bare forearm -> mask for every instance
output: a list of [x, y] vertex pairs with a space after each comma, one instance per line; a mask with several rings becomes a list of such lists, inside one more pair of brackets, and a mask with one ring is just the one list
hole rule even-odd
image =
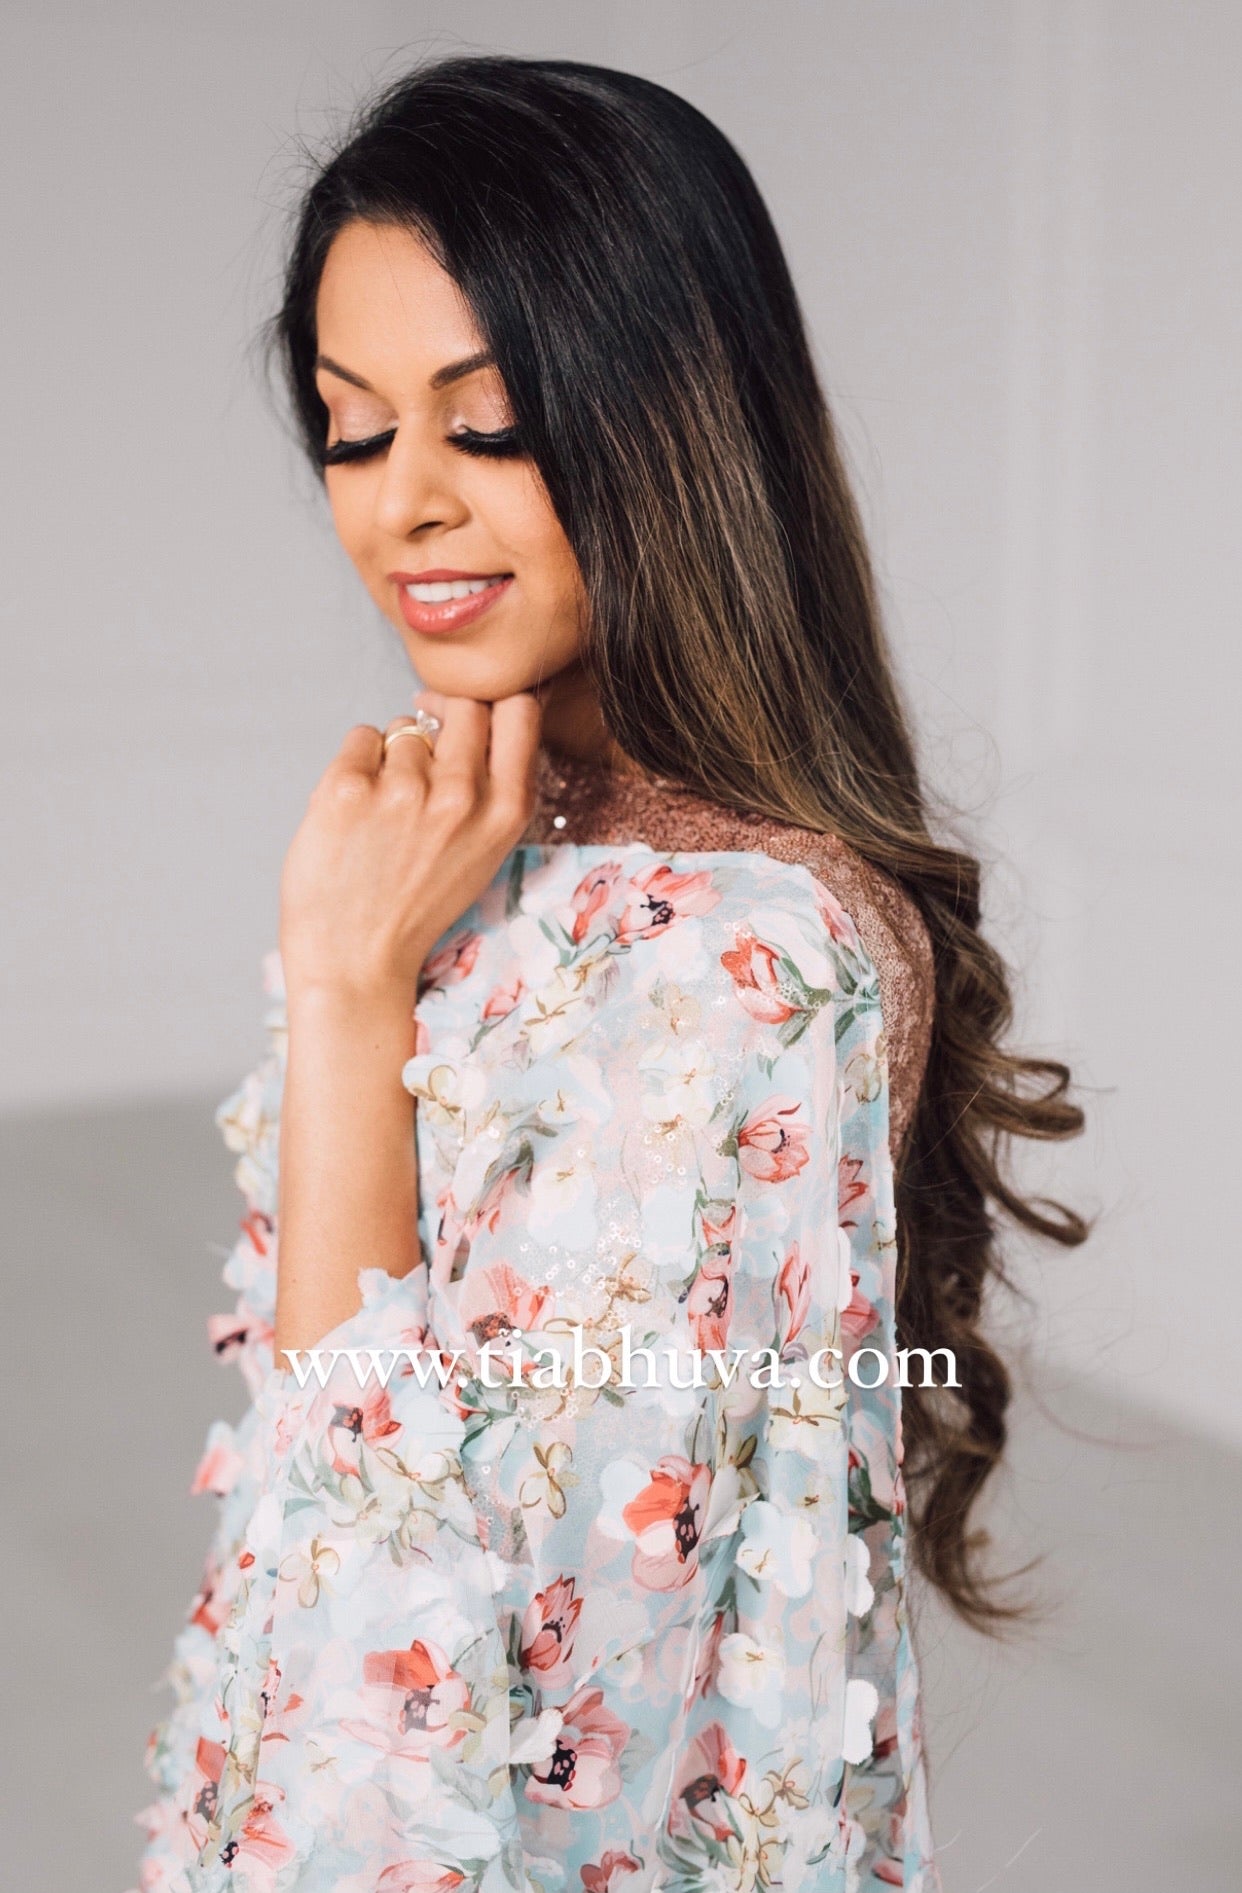
[[290, 1003], [287, 1066], [281, 1116], [279, 1178], [279, 1243], [275, 1349], [278, 1366], [289, 1367], [281, 1349], [311, 1347], [361, 1306], [357, 1276], [361, 1267], [378, 1267], [399, 1278], [419, 1264], [417, 1174], [413, 1127], [414, 1102], [401, 1083], [401, 1067], [414, 1052], [413, 994], [363, 1004], [317, 993]]
[[281, 1350], [314, 1346], [360, 1308], [359, 1270], [376, 1267], [399, 1279], [419, 1264], [414, 1106], [400, 1076], [415, 1047], [414, 998], [428, 951], [485, 889], [524, 828], [534, 803], [540, 705], [530, 693], [519, 692], [491, 704], [459, 696], [427, 706], [442, 726], [434, 746], [406, 718], [386, 737], [373, 725], [355, 724], [315, 788], [283, 864], [280, 893], [280, 954], [286, 981], [289, 1037], [280, 1144], [276, 1360], [288, 1369]]

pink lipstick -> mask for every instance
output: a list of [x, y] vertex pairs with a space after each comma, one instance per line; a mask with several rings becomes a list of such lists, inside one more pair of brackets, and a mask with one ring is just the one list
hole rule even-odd
[[511, 573], [488, 574], [437, 568], [414, 573], [394, 572], [388, 576], [396, 584], [401, 613], [411, 629], [424, 634], [457, 631], [473, 623], [509, 589], [514, 580]]

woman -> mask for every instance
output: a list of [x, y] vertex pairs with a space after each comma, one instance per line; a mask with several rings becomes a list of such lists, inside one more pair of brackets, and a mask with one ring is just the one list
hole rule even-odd
[[[684, 101], [640, 78], [575, 64], [483, 58], [419, 70], [380, 98], [305, 195], [275, 330], [305, 447], [321, 467], [338, 535], [425, 686], [415, 716], [351, 730], [312, 796], [282, 874], [279, 952], [268, 956], [270, 1055], [218, 1111], [248, 1209], [225, 1275], [240, 1297], [212, 1337], [244, 1370], [254, 1400], [239, 1428], [214, 1427], [196, 1483], [223, 1501], [207, 1569], [171, 1670], [180, 1701], [152, 1738], [143, 1888], [365, 1889], [936, 1888], [906, 1559], [981, 1627], [1013, 1611], [982, 1570], [966, 1515], [1003, 1447], [1007, 1374], [978, 1330], [997, 1210], [1067, 1244], [1085, 1233], [1072, 1212], [1024, 1200], [998, 1167], [998, 1142], [1077, 1131], [1065, 1068], [1000, 1049], [1010, 1009], [1003, 967], [980, 937], [977, 864], [933, 842], [879, 625], [867, 558], [785, 262], [753, 181], [726, 139]], [[959, 1386], [898, 1385], [897, 1344], [952, 1353]]]

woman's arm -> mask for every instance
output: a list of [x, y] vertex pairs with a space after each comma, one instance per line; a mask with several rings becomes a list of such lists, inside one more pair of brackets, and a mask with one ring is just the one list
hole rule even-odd
[[403, 1065], [414, 1052], [413, 992], [361, 1002], [314, 990], [290, 1002], [288, 1056], [280, 1134], [279, 1197], [280, 1252], [276, 1312], [276, 1364], [288, 1368], [283, 1350], [309, 1347], [359, 1308], [358, 1271], [377, 1266], [395, 1278], [408, 1274], [420, 1261], [417, 1228], [418, 1198], [412, 1098], [400, 1079]]
[[[215, 1427], [198, 1477], [225, 1507], [170, 1675], [179, 1699], [150, 1739], [147, 1767], [159, 1795], [145, 1814], [144, 1883], [269, 1885], [274, 1869], [322, 1890], [431, 1857], [467, 1807], [470, 1849], [521, 1857], [507, 1768], [509, 1703], [505, 1647], [491, 1614], [495, 1570], [482, 1545], [457, 1456], [463, 1425], [452, 1404], [410, 1372], [363, 1388], [340, 1359], [326, 1382], [299, 1383], [279, 1350], [314, 1347], [330, 1334], [363, 1349], [409, 1348], [421, 1337], [417, 1284], [406, 1282], [420, 1260], [413, 1100], [402, 1079], [416, 1045], [415, 997], [428, 951], [486, 886], [530, 819], [540, 715], [534, 697], [520, 695], [492, 704], [422, 697], [444, 724], [433, 756], [411, 739], [384, 753], [379, 729], [356, 725], [313, 793], [282, 873], [279, 952], [270, 958], [269, 1055], [216, 1116], [239, 1160], [236, 1176], [248, 1208], [226, 1279], [243, 1291], [235, 1314], [213, 1323], [216, 1349], [241, 1363], [255, 1398], [238, 1428]], [[416, 1734], [394, 1754], [390, 1690], [371, 1687], [365, 1665], [406, 1659], [418, 1638], [470, 1693], [471, 1723], [448, 1727], [451, 1780], [426, 1780]], [[347, 1697], [338, 1666], [351, 1653]], [[411, 1568], [429, 1582], [410, 1591]], [[342, 1766], [325, 1768], [325, 1743]]]
[[540, 714], [535, 699], [524, 692], [492, 705], [425, 694], [420, 700], [443, 720], [433, 756], [419, 740], [399, 742], [385, 755], [379, 729], [355, 725], [315, 790], [285, 861], [281, 886], [281, 955], [286, 981], [289, 1038], [280, 1141], [275, 1359], [286, 1370], [285, 1350], [311, 1347], [361, 1307], [358, 1270], [379, 1267], [395, 1278], [406, 1277], [419, 1261], [413, 1104], [400, 1076], [415, 1047], [414, 1003], [422, 967], [434, 942], [485, 887], [530, 818]]

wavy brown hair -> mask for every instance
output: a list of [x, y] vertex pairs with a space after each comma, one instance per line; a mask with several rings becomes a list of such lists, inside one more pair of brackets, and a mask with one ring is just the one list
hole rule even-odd
[[934, 837], [885, 641], [864, 537], [782, 248], [756, 186], [732, 144], [686, 100], [640, 77], [575, 63], [489, 57], [446, 60], [406, 76], [369, 104], [305, 192], [290, 248], [283, 304], [271, 327], [305, 446], [318, 463], [327, 420], [314, 383], [316, 293], [330, 242], [351, 219], [397, 225], [420, 235], [465, 294], [506, 382], [523, 450], [536, 465], [579, 562], [588, 603], [585, 653], [612, 736], [634, 760], [723, 804], [839, 835], [912, 895], [929, 929], [935, 960], [936, 1019], [922, 1091], [896, 1178], [899, 1248], [896, 1321], [903, 1346], [954, 1349], [962, 1387], [904, 1389], [905, 1471], [915, 1563], [965, 1619], [984, 1629], [1022, 1613], [983, 1565], [986, 1536], [970, 1528], [971, 1509], [1005, 1448], [1010, 1374], [981, 1328], [989, 1283], [1007, 1281], [997, 1243], [1002, 1218], [1065, 1245], [1083, 1241], [1087, 1226], [1071, 1208], [1023, 1194], [1005, 1167], [1011, 1139], [1067, 1139], [1083, 1126], [1066, 1065], [1006, 1048], [1012, 1004], [1004, 964], [980, 931], [980, 865]]

